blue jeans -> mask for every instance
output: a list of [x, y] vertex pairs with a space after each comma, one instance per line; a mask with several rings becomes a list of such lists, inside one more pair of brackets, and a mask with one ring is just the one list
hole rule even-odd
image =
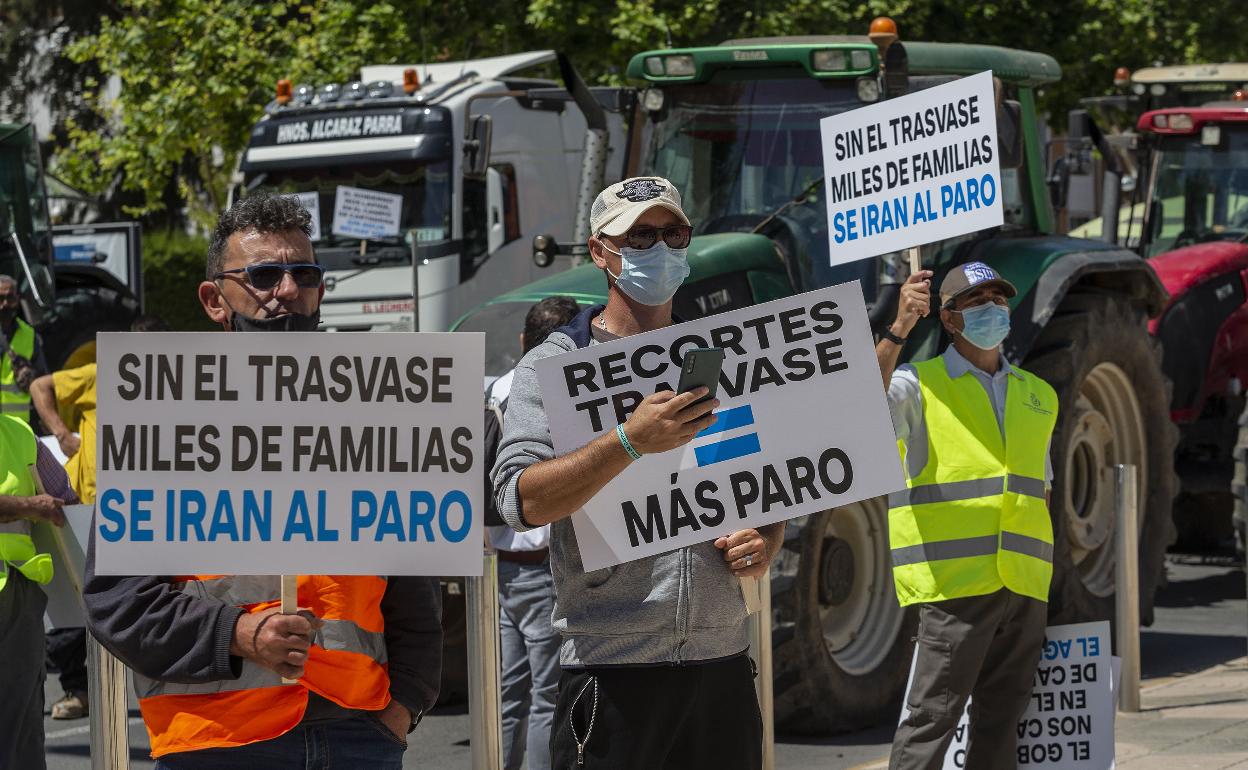
[[362, 715], [346, 719], [298, 726], [277, 738], [237, 747], [208, 749], [168, 754], [156, 760], [155, 770], [222, 770], [238, 768], [263, 768], [267, 770], [330, 770], [401, 770], [406, 741], [398, 738], [375, 717]]
[[559, 664], [560, 635], [550, 626], [554, 599], [553, 580], [548, 563], [529, 565], [498, 561], [501, 641], [501, 692], [502, 750], [505, 770], [519, 770], [523, 765], [527, 745], [529, 770], [550, 770], [549, 742], [561, 670]]

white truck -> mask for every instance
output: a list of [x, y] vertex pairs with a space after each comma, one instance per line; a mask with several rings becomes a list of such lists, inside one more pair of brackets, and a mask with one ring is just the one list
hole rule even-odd
[[[319, 260], [327, 267], [322, 322], [329, 330], [448, 330], [464, 312], [495, 296], [570, 265], [568, 256], [533, 249], [534, 236], [570, 240], [597, 189], [582, 191], [618, 179], [625, 151], [624, 126], [632, 109], [632, 95], [624, 89], [585, 88], [566, 61], [553, 51], [537, 51], [460, 62], [362, 67], [358, 82], [309, 86], [278, 82], [278, 95], [254, 127], [235, 179], [235, 195], [262, 191], [297, 194], [314, 217], [314, 240]], [[557, 64], [569, 89], [545, 76]]]

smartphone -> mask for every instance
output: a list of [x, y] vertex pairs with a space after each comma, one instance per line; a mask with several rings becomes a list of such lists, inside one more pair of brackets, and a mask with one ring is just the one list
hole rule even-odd
[[688, 392], [704, 386], [708, 388], [708, 394], [694, 403], [700, 403], [715, 397], [724, 358], [724, 350], [720, 348], [694, 348], [685, 353], [677, 390], [678, 394]]

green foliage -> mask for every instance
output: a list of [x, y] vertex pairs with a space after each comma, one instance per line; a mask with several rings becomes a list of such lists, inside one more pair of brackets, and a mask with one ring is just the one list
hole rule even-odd
[[[1108, 93], [1115, 67], [1243, 58], [1248, 50], [1248, 28], [1221, 20], [1239, 18], [1242, 0], [1009, 0], [697, 0], [528, 0], [514, 3], [485, 0], [298, 0], [257, 3], [250, 0], [114, 0], [92, 36], [76, 36], [67, 53], [88, 75], [86, 97], [109, 125], [103, 133], [81, 118], [70, 121], [70, 146], [56, 156], [54, 167], [68, 182], [98, 194], [120, 184], [135, 197], [134, 215], [186, 206], [194, 222], [206, 229], [225, 204], [228, 178], [279, 77], [312, 84], [353, 79], [362, 64], [466, 59], [543, 48], [563, 49], [591, 82], [622, 84], [624, 65], [638, 51], [666, 46], [712, 45], [731, 38], [792, 35], [864, 34], [872, 17], [887, 13], [897, 21], [902, 39], [993, 44], [1049, 52], [1064, 66], [1064, 80], [1041, 95], [1041, 106], [1059, 128], [1079, 97]], [[109, 75], [121, 81], [120, 95], [106, 103], [102, 87]], [[24, 9], [41, 3], [15, 0]]]
[[145, 231], [143, 238], [144, 291], [146, 312], [164, 318], [176, 331], [202, 331], [216, 328], [205, 315], [197, 298], [197, 286], [203, 281], [208, 240], [204, 238], [189, 236], [183, 232], [174, 230]]

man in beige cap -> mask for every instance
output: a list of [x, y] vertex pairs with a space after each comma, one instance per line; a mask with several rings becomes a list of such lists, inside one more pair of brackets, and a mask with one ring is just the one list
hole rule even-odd
[[585, 573], [570, 516], [640, 456], [681, 447], [714, 421], [715, 399], [696, 405], [706, 388], [682, 394], [664, 390], [645, 398], [625, 421], [579, 449], [556, 458], [534, 368], [539, 359], [672, 325], [672, 298], [690, 270], [685, 257], [692, 232], [675, 187], [663, 178], [628, 178], [599, 193], [591, 212], [590, 255], [608, 281], [608, 303], [588, 308], [526, 355], [516, 367], [492, 481], [499, 513], [518, 532], [550, 524], [550, 560], [556, 596], [552, 622], [564, 638], [559, 657], [563, 668], [551, 740], [552, 766], [560, 768], [657, 768], [714, 767], [718, 770], [754, 770], [761, 766], [761, 722], [747, 650], [746, 611], [738, 577], [761, 575], [782, 543], [783, 525], [743, 530], [718, 540]]

